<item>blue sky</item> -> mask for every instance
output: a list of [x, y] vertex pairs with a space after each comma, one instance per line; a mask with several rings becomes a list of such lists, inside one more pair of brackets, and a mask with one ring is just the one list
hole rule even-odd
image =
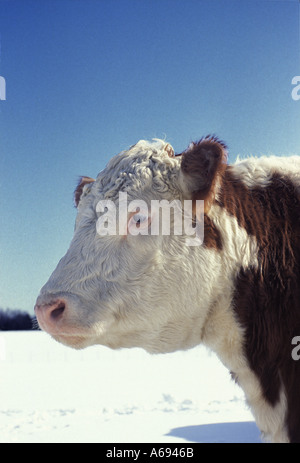
[[231, 162], [237, 155], [286, 154], [300, 154], [300, 102], [291, 99], [292, 77], [300, 75], [299, 0], [21, 0], [0, 0], [0, 74], [6, 80], [6, 101], [0, 101], [0, 307], [18, 308], [32, 312], [36, 296], [67, 248], [72, 237], [76, 211], [73, 206], [73, 191], [79, 175], [96, 176], [111, 157], [141, 139], [166, 138], [178, 152], [186, 148], [189, 142], [209, 133], [215, 133], [229, 144]]

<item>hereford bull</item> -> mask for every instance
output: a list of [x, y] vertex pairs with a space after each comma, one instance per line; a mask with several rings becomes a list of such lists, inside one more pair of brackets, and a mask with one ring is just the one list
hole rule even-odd
[[[75, 348], [81, 348], [94, 344], [102, 344], [111, 348], [141, 347], [152, 353], [161, 353], [190, 348], [202, 343], [215, 352], [244, 391], [247, 401], [262, 432], [276, 442], [300, 442], [300, 365], [291, 355], [293, 338], [300, 335], [300, 157], [271, 157], [251, 158], [227, 165], [227, 147], [214, 136], [208, 136], [192, 144], [180, 155], [175, 155], [170, 145], [159, 139], [150, 143], [142, 141], [113, 158], [95, 180], [83, 177], [75, 192], [75, 201], [78, 208], [74, 236], [69, 249], [41, 291], [36, 303], [35, 310], [40, 327], [60, 342]], [[196, 201], [204, 201], [203, 223], [204, 235], [200, 245], [190, 245], [185, 233], [150, 234], [153, 215], [138, 209], [125, 212], [126, 226], [114, 234], [100, 234], [97, 225], [107, 209], [102, 204], [114, 204], [121, 215], [120, 192], [132, 200], [142, 200], [149, 205], [152, 200], [190, 200], [197, 220]], [[140, 233], [129, 233], [133, 223]]]

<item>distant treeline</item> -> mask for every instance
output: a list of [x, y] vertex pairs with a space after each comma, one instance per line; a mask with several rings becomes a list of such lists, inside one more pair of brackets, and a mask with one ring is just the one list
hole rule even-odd
[[27, 312], [19, 310], [6, 309], [6, 310], [0, 308], [0, 331], [4, 331], [27, 330], [39, 330], [38, 325], [35, 317], [30, 316]]

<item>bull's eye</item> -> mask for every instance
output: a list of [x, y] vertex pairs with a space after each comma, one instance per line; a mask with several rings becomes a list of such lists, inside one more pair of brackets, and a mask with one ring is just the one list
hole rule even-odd
[[135, 214], [132, 218], [134, 222], [135, 222], [137, 227], [142, 226], [140, 225], [144, 223], [144, 222], [148, 220], [148, 216], [144, 215], [140, 213], [136, 213], [138, 214]]
[[128, 224], [128, 233], [132, 235], [145, 234], [147, 234], [149, 223], [150, 225], [150, 218], [148, 214], [141, 211], [138, 212], [134, 213], [133, 213], [129, 219]]

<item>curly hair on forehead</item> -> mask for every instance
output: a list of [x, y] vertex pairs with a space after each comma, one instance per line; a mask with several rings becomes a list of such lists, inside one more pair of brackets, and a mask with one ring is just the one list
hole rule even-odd
[[171, 178], [175, 176], [175, 171], [178, 171], [179, 161], [174, 156], [174, 150], [170, 145], [162, 140], [156, 139], [151, 142], [141, 140], [127, 151], [123, 151], [119, 154], [111, 158], [104, 170], [98, 174], [96, 182], [96, 189], [103, 194], [105, 198], [112, 198], [117, 195], [119, 191], [125, 191], [134, 193], [143, 190], [147, 187], [164, 191], [171, 187], [170, 183], [172, 182]]

